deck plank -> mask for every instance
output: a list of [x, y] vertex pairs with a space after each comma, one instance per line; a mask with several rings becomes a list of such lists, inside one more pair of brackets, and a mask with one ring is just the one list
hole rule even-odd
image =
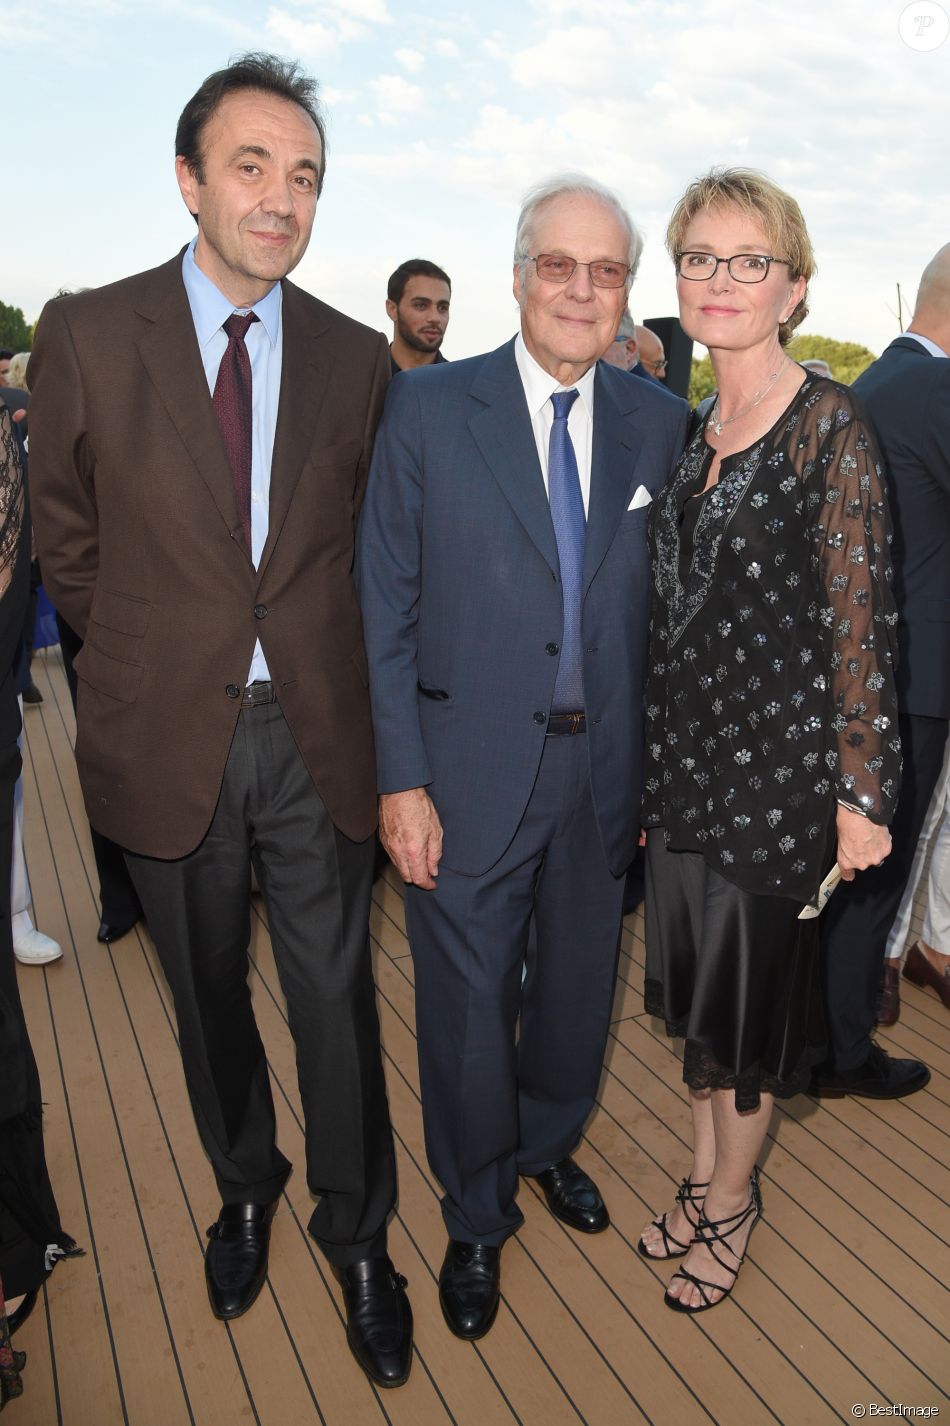
[[641, 1260], [635, 1242], [650, 1215], [667, 1207], [688, 1161], [689, 1109], [675, 1048], [642, 1009], [643, 923], [640, 911], [625, 920], [607, 1060], [599, 1100], [577, 1157], [599, 1180], [611, 1209], [611, 1229], [592, 1238], [574, 1234], [551, 1217], [535, 1185], [520, 1185], [525, 1225], [503, 1255], [503, 1306], [493, 1332], [479, 1344], [460, 1343], [446, 1330], [437, 1301], [437, 1276], [445, 1244], [438, 1189], [426, 1162], [419, 1099], [411, 958], [404, 928], [403, 887], [390, 867], [374, 888], [371, 932], [400, 1188], [391, 1235], [393, 1258], [409, 1279], [416, 1324], [416, 1354], [410, 1383], [395, 1393], [369, 1385], [345, 1347], [339, 1286], [306, 1229], [314, 1201], [307, 1187], [294, 1051], [261, 903], [254, 901], [251, 988], [274, 1084], [280, 1143], [295, 1166], [274, 1222], [268, 1286], [250, 1314], [227, 1326], [211, 1319], [203, 1281], [204, 1229], [218, 1209], [213, 1178], [197, 1136], [182, 1075], [170, 995], [144, 928], [110, 948], [98, 946], [95, 868], [71, 748], [75, 727], [57, 650], [33, 663], [45, 702], [26, 714], [26, 842], [37, 924], [65, 946], [62, 963], [17, 971], [44, 1089], [49, 1164], [66, 1226], [87, 1247], [86, 1257], [59, 1265], [20, 1340], [31, 1356], [15, 1418], [26, 1426], [244, 1426], [578, 1426], [633, 1426], [638, 1423], [739, 1426], [847, 1421], [853, 1402], [893, 1401], [950, 1408], [944, 1383], [950, 1347], [946, 1283], [950, 1278], [950, 1023], [936, 998], [905, 984], [901, 1020], [881, 1038], [891, 1053], [922, 1056], [935, 1070], [931, 1086], [904, 1103], [792, 1100], [776, 1108], [764, 1158], [765, 1213], [732, 1304], [692, 1321], [666, 1311], [661, 1296], [672, 1267]]

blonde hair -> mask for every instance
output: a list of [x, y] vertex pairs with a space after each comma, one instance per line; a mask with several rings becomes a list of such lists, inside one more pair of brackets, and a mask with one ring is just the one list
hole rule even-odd
[[30, 357], [30, 352], [21, 352], [14, 355], [11, 359], [7, 376], [7, 384], [12, 387], [27, 390], [26, 375], [27, 367]]
[[675, 264], [683, 248], [686, 231], [698, 213], [714, 209], [733, 207], [761, 224], [775, 250], [774, 255], [787, 259], [790, 279], [805, 278], [806, 286], [802, 299], [779, 329], [779, 341], [784, 346], [808, 313], [808, 283], [816, 270], [815, 257], [803, 215], [796, 201], [765, 175], [752, 169], [720, 167], [693, 181], [674, 208], [666, 233], [666, 246]]

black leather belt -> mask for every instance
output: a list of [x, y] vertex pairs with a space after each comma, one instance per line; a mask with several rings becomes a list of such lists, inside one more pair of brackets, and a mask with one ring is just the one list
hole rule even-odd
[[546, 729], [546, 736], [568, 736], [586, 731], [586, 716], [584, 711], [577, 712], [557, 713], [550, 714]]
[[259, 680], [252, 683], [245, 688], [241, 702], [241, 708], [249, 708], [257, 706], [271, 704], [277, 701], [274, 685], [272, 681]]

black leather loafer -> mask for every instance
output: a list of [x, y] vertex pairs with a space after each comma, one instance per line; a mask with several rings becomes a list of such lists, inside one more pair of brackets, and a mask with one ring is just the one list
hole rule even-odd
[[7, 1323], [10, 1335], [14, 1335], [30, 1316], [36, 1305], [38, 1298], [38, 1290], [33, 1290], [25, 1295], [16, 1309], [7, 1316]]
[[104, 944], [110, 944], [126, 936], [142, 918], [138, 916], [131, 921], [118, 924], [105, 920], [101, 920], [97, 933], [97, 942]]
[[569, 1226], [585, 1233], [600, 1233], [609, 1226], [609, 1215], [599, 1191], [590, 1178], [571, 1157], [566, 1157], [541, 1173], [533, 1176], [543, 1190], [549, 1207], [554, 1215]]
[[339, 1272], [347, 1315], [347, 1341], [356, 1360], [370, 1379], [382, 1387], [398, 1387], [407, 1381], [411, 1369], [413, 1324], [411, 1307], [406, 1292], [406, 1279], [396, 1271], [389, 1257], [360, 1259]]
[[473, 1341], [483, 1337], [494, 1323], [500, 1300], [500, 1248], [482, 1244], [473, 1244], [450, 1239], [439, 1276], [439, 1295], [444, 1317], [451, 1331], [464, 1340]]
[[266, 1278], [271, 1223], [276, 1207], [276, 1202], [267, 1205], [253, 1204], [223, 1204], [218, 1220], [207, 1231], [209, 1242], [205, 1255], [205, 1276], [212, 1310], [217, 1318], [224, 1320], [236, 1318], [248, 1310], [259, 1294]]
[[871, 1051], [867, 1059], [853, 1070], [840, 1073], [830, 1072], [819, 1066], [814, 1072], [809, 1093], [824, 1098], [839, 1098], [847, 1095], [882, 1100], [901, 1098], [924, 1088], [930, 1081], [930, 1070], [923, 1062], [913, 1059], [892, 1058], [877, 1043], [872, 1043]]

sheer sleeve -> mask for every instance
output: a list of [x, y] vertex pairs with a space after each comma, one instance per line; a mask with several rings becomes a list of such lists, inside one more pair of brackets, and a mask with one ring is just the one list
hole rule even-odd
[[831, 383], [822, 383], [808, 405], [804, 426], [815, 425], [804, 443], [815, 456], [804, 465], [806, 496], [814, 544], [812, 559], [820, 600], [818, 619], [829, 672], [833, 731], [837, 737], [837, 758], [829, 754], [837, 798], [881, 824], [892, 820], [900, 784], [900, 754], [895, 683], [897, 613], [892, 592], [891, 531], [882, 460], [874, 438], [849, 392]]
[[10, 414], [4, 403], [0, 401], [0, 597], [5, 593], [10, 583], [18, 555], [23, 522], [23, 480], [18, 446]]

